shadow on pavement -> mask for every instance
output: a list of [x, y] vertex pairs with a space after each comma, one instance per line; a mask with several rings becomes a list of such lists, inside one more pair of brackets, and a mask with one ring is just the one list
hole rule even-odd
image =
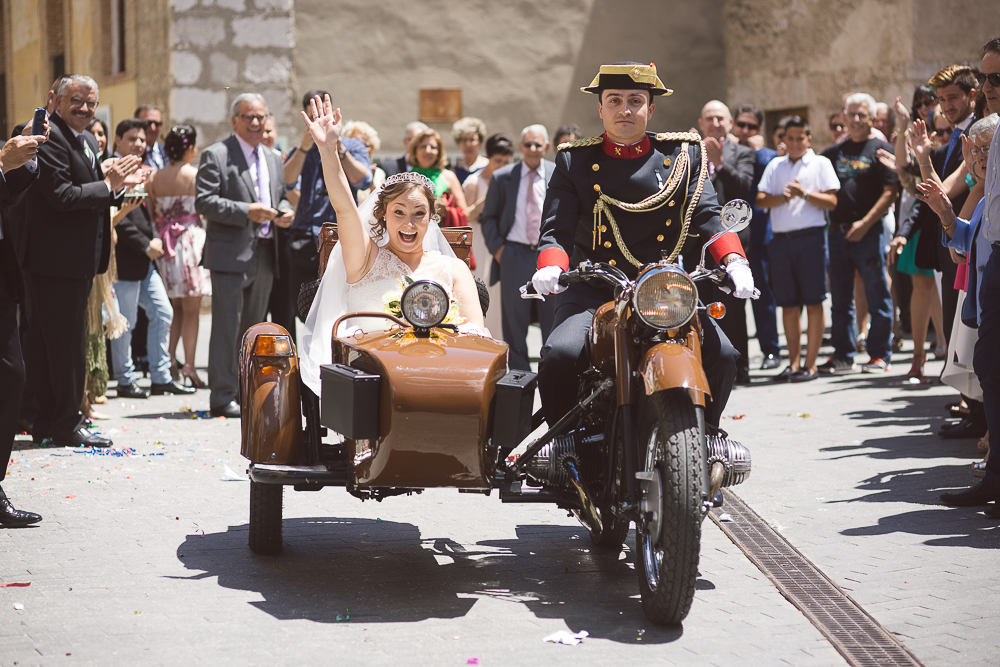
[[[255, 556], [247, 547], [247, 525], [231, 526], [227, 532], [188, 537], [177, 549], [179, 560], [199, 579], [216, 576], [223, 587], [260, 593], [265, 600], [251, 604], [278, 619], [306, 619], [325, 623], [342, 622], [359, 623], [414, 622], [432, 618], [455, 618], [467, 615], [480, 596], [524, 604], [537, 618], [562, 619], [571, 631], [587, 630], [591, 637], [634, 643], [639, 635], [643, 643], [668, 643], [682, 637], [683, 627], [663, 628], [653, 625], [644, 617], [638, 597], [636, 574], [626, 559], [590, 552], [590, 538], [583, 528], [556, 526], [517, 526], [517, 539], [479, 542], [481, 549], [471, 551], [447, 538], [422, 538], [417, 526], [401, 522], [333, 518], [292, 518], [283, 520], [284, 550], [278, 556]], [[714, 590], [712, 582], [699, 578], [698, 590]]]

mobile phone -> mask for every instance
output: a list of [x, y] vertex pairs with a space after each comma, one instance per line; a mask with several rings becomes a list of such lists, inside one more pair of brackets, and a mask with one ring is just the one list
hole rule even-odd
[[46, 120], [48, 116], [46, 109], [42, 108], [36, 108], [33, 116], [32, 127], [32, 135], [37, 136], [44, 135], [45, 131], [44, 126]]

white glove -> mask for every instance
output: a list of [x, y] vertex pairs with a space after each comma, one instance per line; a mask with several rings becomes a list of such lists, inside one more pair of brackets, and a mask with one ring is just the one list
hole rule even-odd
[[532, 283], [537, 293], [541, 295], [548, 295], [561, 293], [567, 289], [566, 286], [560, 285], [558, 282], [560, 276], [563, 272], [562, 268], [558, 266], [546, 266], [536, 271], [532, 278]]
[[750, 299], [756, 297], [753, 277], [750, 268], [743, 263], [734, 261], [726, 265], [726, 271], [734, 285], [733, 295], [737, 298], [742, 299]]

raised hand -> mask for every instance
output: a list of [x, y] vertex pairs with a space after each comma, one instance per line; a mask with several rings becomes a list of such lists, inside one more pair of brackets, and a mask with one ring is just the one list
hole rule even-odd
[[933, 180], [929, 180], [921, 183], [917, 183], [916, 186], [921, 199], [927, 203], [939, 216], [943, 216], [946, 212], [952, 212], [952, 206], [951, 201], [938, 182]]
[[978, 178], [977, 160], [971, 156], [971, 150], [974, 144], [972, 140], [967, 135], [963, 134], [960, 137], [962, 145], [962, 154], [967, 169], [973, 176]]
[[901, 98], [897, 96], [894, 105], [897, 121], [897, 127], [899, 132], [904, 132], [909, 127], [910, 119], [910, 113], [908, 108], [902, 103]]
[[897, 170], [896, 158], [894, 154], [883, 149], [878, 149], [877, 156], [880, 162], [888, 169], [895, 171]]
[[922, 120], [918, 119], [914, 121], [911, 136], [911, 143], [919, 165], [927, 165], [930, 161], [930, 154], [933, 147], [927, 132], [925, 123]]
[[317, 146], [321, 148], [331, 148], [335, 150], [342, 131], [342, 116], [339, 108], [333, 109], [329, 95], [325, 95], [323, 101], [317, 96], [310, 101], [310, 114], [302, 113], [303, 118], [310, 133]]

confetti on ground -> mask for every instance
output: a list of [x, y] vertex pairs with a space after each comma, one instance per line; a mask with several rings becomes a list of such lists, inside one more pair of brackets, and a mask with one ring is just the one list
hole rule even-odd
[[27, 587], [31, 585], [30, 582], [22, 583], [11, 582], [5, 583], [0, 584], [0, 587]]
[[730, 419], [735, 420], [741, 420], [745, 418], [747, 416], [744, 414], [740, 414], [738, 415], [734, 415], [729, 417]]
[[568, 645], [577, 645], [581, 643], [583, 639], [590, 635], [586, 630], [582, 630], [575, 634], [565, 630], [561, 630], [544, 637], [542, 642], [558, 643]]
[[23, 610], [25, 606], [21, 603], [14, 603], [12, 607], [16, 610]]
[[810, 418], [811, 415], [808, 413], [798, 413], [797, 416], [799, 418]]
[[720, 522], [734, 522], [733, 518], [729, 514], [725, 513], [723, 513], [718, 516]]
[[472, 665], [477, 665], [481, 664], [479, 658], [470, 658], [467, 660], [467, 664]]

